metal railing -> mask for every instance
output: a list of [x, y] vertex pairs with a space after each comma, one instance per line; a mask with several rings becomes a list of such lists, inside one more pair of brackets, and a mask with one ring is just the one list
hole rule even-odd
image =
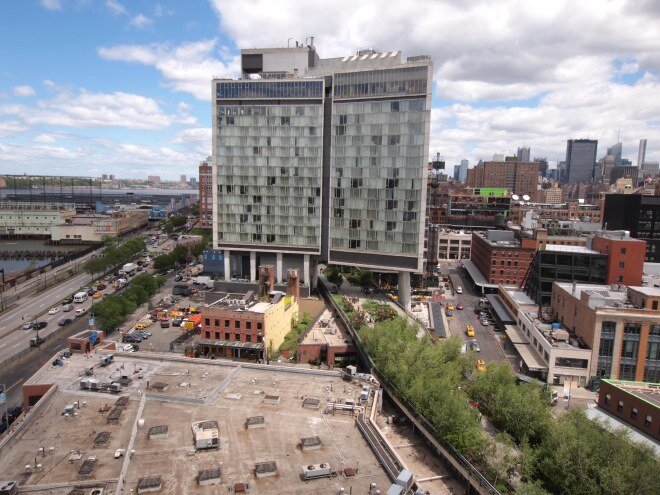
[[322, 280], [319, 280], [318, 286], [320, 294], [328, 302], [340, 319], [351, 336], [354, 342], [363, 366], [378, 379], [384, 391], [390, 396], [409, 419], [417, 424], [420, 431], [427, 439], [437, 454], [444, 458], [457, 471], [463, 476], [468, 483], [482, 495], [500, 495], [499, 491], [484, 477], [478, 469], [474, 466], [444, 438], [438, 432], [424, 416], [417, 412], [413, 406], [403, 396], [384, 376], [370, 358], [356, 330], [344, 313], [342, 309], [336, 302]]

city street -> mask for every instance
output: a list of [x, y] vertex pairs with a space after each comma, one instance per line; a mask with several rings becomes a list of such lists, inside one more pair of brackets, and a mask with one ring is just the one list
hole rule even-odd
[[[449, 274], [458, 275], [463, 281], [463, 294], [459, 294], [451, 295], [451, 291], [447, 291], [446, 300], [444, 304], [451, 303], [455, 306], [460, 303], [464, 306], [463, 310], [453, 310], [453, 318], [448, 318], [450, 335], [460, 335], [463, 340], [468, 342], [472, 340], [477, 340], [480, 346], [481, 350], [478, 354], [479, 358], [487, 361], [504, 361], [505, 357], [498, 341], [503, 332], [495, 332], [493, 326], [483, 326], [474, 310], [482, 296], [475, 292], [470, 281], [466, 279], [466, 275], [462, 271], [455, 268], [449, 268]], [[475, 333], [475, 337], [468, 337], [466, 334], [466, 325], [472, 325]]]

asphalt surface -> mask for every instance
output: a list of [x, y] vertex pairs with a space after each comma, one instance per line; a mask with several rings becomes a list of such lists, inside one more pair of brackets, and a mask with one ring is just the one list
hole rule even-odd
[[[22, 405], [22, 384], [45, 364], [53, 359], [53, 355], [60, 350], [64, 350], [67, 346], [67, 338], [88, 328], [87, 318], [82, 317], [75, 320], [60, 334], [56, 337], [47, 341], [38, 348], [34, 349], [11, 364], [10, 367], [3, 369], [0, 373], [0, 384], [4, 384], [7, 390], [7, 401], [8, 407]], [[34, 336], [34, 331], [25, 331], [26, 335]]]
[[[450, 302], [455, 306], [460, 303], [464, 306], [463, 310], [453, 310], [453, 317], [449, 318], [449, 331], [450, 335], [460, 335], [465, 342], [475, 340], [479, 343], [481, 350], [478, 354], [478, 358], [487, 361], [502, 361], [506, 359], [498, 341], [501, 338], [502, 332], [495, 332], [493, 326], [483, 326], [474, 310], [482, 296], [474, 291], [472, 284], [462, 270], [449, 268], [449, 273], [460, 276], [463, 281], [463, 294], [458, 294], [450, 295], [448, 290], [446, 297], [446, 302]], [[472, 325], [475, 333], [475, 337], [467, 337], [466, 332], [467, 325]]]

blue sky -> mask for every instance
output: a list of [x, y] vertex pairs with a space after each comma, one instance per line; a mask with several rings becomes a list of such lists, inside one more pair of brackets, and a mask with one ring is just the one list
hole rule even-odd
[[68, 175], [99, 175], [105, 172], [127, 177], [194, 175], [198, 161], [210, 153], [210, 80], [213, 75], [236, 76], [240, 47], [285, 46], [288, 38], [302, 41], [312, 35], [321, 57], [346, 55], [368, 46], [385, 50], [402, 49], [406, 55], [430, 54], [434, 61], [435, 78], [430, 155], [440, 152], [451, 166], [466, 157], [473, 164], [496, 153], [512, 154], [524, 143], [532, 148], [532, 156], [547, 156], [551, 163], [563, 158], [566, 139], [588, 137], [599, 139], [599, 155], [621, 135], [625, 154], [635, 162], [638, 139], [648, 138], [648, 159], [660, 159], [660, 104], [658, 74], [660, 63], [660, 9], [654, 1], [484, 0], [367, 0], [357, 3], [346, 0], [323, 3], [294, 0], [192, 0], [184, 1], [108, 0], [27, 0], [0, 2], [0, 171], [6, 173], [46, 173]]

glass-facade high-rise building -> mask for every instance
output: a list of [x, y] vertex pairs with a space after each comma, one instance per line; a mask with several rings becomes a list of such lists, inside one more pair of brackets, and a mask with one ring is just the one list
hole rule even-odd
[[223, 252], [225, 281], [256, 281], [258, 265], [269, 264], [276, 266], [276, 282], [282, 282], [287, 268], [299, 268], [303, 287], [314, 287], [318, 261], [402, 272], [405, 287], [410, 273], [422, 270], [423, 229], [431, 103], [432, 65], [428, 56], [402, 58], [400, 52], [361, 51], [357, 56], [320, 60], [313, 46], [299, 46], [288, 48], [242, 50], [242, 79], [213, 79], [214, 248]]
[[581, 139], [579, 140], [568, 140], [567, 144], [565, 178], [565, 182], [592, 182], [594, 177], [594, 167], [596, 159], [598, 140]]

